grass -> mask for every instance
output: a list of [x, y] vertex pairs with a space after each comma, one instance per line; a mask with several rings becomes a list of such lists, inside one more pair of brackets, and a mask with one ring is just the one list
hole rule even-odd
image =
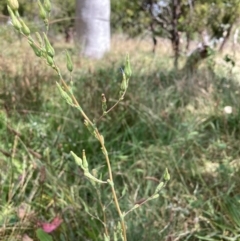
[[[123, 63], [125, 53], [129, 52], [134, 73], [125, 100], [111, 113], [99, 123], [99, 129], [104, 134], [112, 164], [116, 188], [122, 209], [127, 210], [153, 193], [167, 166], [172, 177], [167, 187], [160, 193], [161, 197], [150, 202], [127, 216], [127, 232], [129, 241], [142, 240], [150, 241], [161, 240], [239, 240], [240, 216], [239, 208], [240, 204], [239, 133], [239, 75], [238, 66], [233, 69], [222, 60], [222, 56], [213, 56], [214, 65], [204, 62], [191, 78], [181, 71], [177, 72], [172, 69], [172, 59], [166, 49], [167, 42], [163, 42], [155, 56], [151, 54], [151, 43], [147, 40], [139, 41], [116, 36], [113, 39], [113, 50], [101, 61], [92, 61], [80, 58], [72, 47], [61, 42], [56, 42], [57, 60], [64, 69], [65, 63], [63, 50], [66, 46], [72, 52], [75, 65], [74, 77], [76, 97], [92, 119], [97, 119], [101, 114], [101, 94], [105, 93], [109, 106], [117, 100], [121, 76], [119, 69]], [[107, 168], [100, 152], [98, 142], [89, 135], [78, 112], [68, 106], [60, 96], [55, 85], [56, 77], [54, 72], [38, 61], [24, 42], [19, 42], [17, 36], [7, 36], [11, 41], [2, 41], [5, 47], [0, 54], [0, 88], [1, 92], [0, 159], [1, 168], [0, 181], [0, 240], [23, 240], [24, 233], [36, 241], [37, 222], [48, 221], [59, 214], [64, 221], [60, 227], [51, 234], [54, 240], [100, 240], [104, 228], [101, 222], [103, 218], [102, 207], [104, 205], [109, 218], [107, 224], [111, 228], [116, 221], [117, 215], [110, 195], [110, 188], [103, 186], [96, 187], [87, 181], [70, 156], [70, 151], [80, 154], [81, 150], [85, 149], [88, 157], [90, 168], [99, 173], [104, 180], [107, 175]], [[225, 106], [233, 106], [233, 114], [227, 114], [223, 111]], [[67, 77], [67, 71], [63, 73]]]

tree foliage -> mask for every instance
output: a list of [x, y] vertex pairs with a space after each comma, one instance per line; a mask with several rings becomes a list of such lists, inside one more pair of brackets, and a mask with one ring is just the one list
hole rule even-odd
[[131, 36], [136, 36], [142, 34], [147, 31], [150, 32], [153, 38], [153, 42], [156, 44], [155, 36], [161, 36], [169, 38], [172, 43], [173, 50], [175, 54], [175, 65], [177, 65], [177, 60], [179, 55], [180, 49], [179, 43], [180, 33], [186, 35], [188, 42], [193, 38], [201, 35], [203, 31], [207, 32], [211, 40], [218, 40], [222, 37], [224, 39], [222, 47], [229, 36], [233, 25], [238, 19], [240, 11], [240, 0], [139, 0], [125, 1], [112, 0], [112, 24], [115, 29], [120, 29]]
[[[132, 37], [138, 36], [142, 34], [150, 34], [153, 39], [153, 43], [156, 44], [156, 36], [166, 37], [171, 40], [173, 49], [175, 54], [175, 63], [177, 60], [180, 52], [182, 52], [179, 45], [180, 33], [186, 36], [187, 40], [187, 47], [190, 40], [197, 37], [201, 41], [202, 32], [207, 32], [210, 40], [214, 41], [223, 39], [220, 49], [222, 49], [230, 34], [234, 24], [238, 20], [240, 11], [240, 0], [130, 0], [111, 0], [111, 24], [113, 32], [120, 31], [125, 33]], [[58, 0], [53, 1], [52, 19], [59, 19], [55, 24], [57, 31], [62, 31], [72, 25], [73, 27], [75, 15], [75, 1], [69, 0], [64, 1]], [[37, 6], [36, 1], [32, 0], [27, 1], [23, 0], [19, 0], [20, 6], [20, 15], [30, 19], [36, 19]], [[7, 15], [6, 3], [4, 0], [0, 0], [0, 9], [1, 13]]]
[[154, 32], [159, 35], [164, 35], [171, 27], [172, 13], [171, 9], [175, 3], [178, 9], [178, 30], [182, 32], [199, 32], [207, 28], [212, 37], [220, 38], [225, 30], [238, 19], [240, 11], [240, 0], [158, 0], [160, 1], [152, 0], [131, 0], [133, 1], [124, 0], [120, 1], [116, 0], [111, 1], [112, 7], [112, 25], [115, 30], [119, 30], [120, 29], [127, 33], [131, 36], [135, 36], [143, 33], [146, 29], [149, 30], [149, 26], [154, 19], [158, 24], [158, 28]]
[[150, 15], [145, 12], [143, 7], [141, 1], [137, 1], [135, 0], [131, 1], [125, 0], [120, 1], [116, 0], [112, 0], [111, 3], [111, 24], [114, 31], [121, 31], [128, 34], [129, 36], [133, 37], [137, 36], [142, 33], [146, 30], [150, 28], [149, 27], [151, 20]]

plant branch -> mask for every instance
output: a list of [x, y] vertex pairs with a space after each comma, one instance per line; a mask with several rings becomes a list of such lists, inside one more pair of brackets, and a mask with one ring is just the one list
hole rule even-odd
[[104, 113], [102, 114], [96, 122], [96, 123], [100, 121], [104, 116], [110, 112], [123, 100], [126, 93], [126, 89], [124, 92], [117, 102], [110, 108]]
[[99, 130], [96, 130], [96, 134], [100, 142], [102, 149], [103, 152], [105, 156], [108, 168], [108, 172], [111, 185], [112, 192], [115, 205], [120, 218], [121, 226], [124, 239], [124, 241], [127, 241], [126, 230], [125, 224], [122, 212], [120, 208], [118, 200], [114, 186], [113, 178], [112, 174], [111, 165], [109, 158], [108, 153], [101, 135], [98, 131]]
[[[104, 143], [102, 135], [100, 134], [98, 130], [90, 120], [83, 110], [80, 108], [78, 108], [78, 109], [82, 115], [89, 123], [95, 130], [96, 135], [101, 145], [102, 150], [105, 156], [108, 168], [109, 179], [112, 184], [111, 187], [112, 192], [115, 205], [120, 218], [120, 219], [124, 241], [127, 241], [126, 230], [125, 223], [123, 217], [122, 211], [121, 211], [116, 193], [114, 186], [113, 178], [110, 160], [109, 159], [108, 153]], [[58, 74], [64, 87], [71, 95], [71, 97], [76, 107], [80, 107], [80, 106], [74, 95], [62, 77], [59, 70], [55, 64], [55, 68], [54, 68]], [[126, 89], [120, 98], [115, 104], [115, 105], [108, 110], [107, 113], [111, 111], [112, 109], [116, 107], [118, 103], [122, 100], [126, 92]]]

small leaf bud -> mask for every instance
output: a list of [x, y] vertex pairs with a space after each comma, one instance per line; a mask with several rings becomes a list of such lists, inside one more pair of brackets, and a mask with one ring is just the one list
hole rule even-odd
[[67, 68], [69, 72], [72, 72], [73, 70], [73, 64], [70, 56], [68, 52], [66, 51], [67, 64]]

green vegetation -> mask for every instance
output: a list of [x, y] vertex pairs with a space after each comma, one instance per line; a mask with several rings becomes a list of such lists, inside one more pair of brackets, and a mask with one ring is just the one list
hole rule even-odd
[[[113, 40], [113, 50], [102, 60], [96, 62], [79, 58], [75, 49], [62, 41], [54, 42], [55, 55], [54, 59], [62, 71], [61, 75], [72, 88], [74, 95], [91, 120], [95, 120], [99, 131], [103, 134], [111, 163], [116, 193], [122, 210], [129, 210], [136, 205], [145, 204], [128, 214], [126, 219], [128, 241], [143, 240], [149, 241], [162, 240], [239, 240], [240, 216], [240, 207], [239, 116], [239, 62], [237, 56], [226, 55], [224, 61], [223, 56], [213, 54], [191, 74], [171, 69], [173, 59], [164, 51], [169, 44], [164, 39], [164, 47], [154, 55], [146, 48], [148, 41], [127, 40], [116, 36]], [[81, 168], [77, 166], [70, 153], [72, 151], [80, 156], [84, 148], [87, 156], [89, 171], [103, 181], [109, 178], [106, 162], [101, 152], [99, 142], [88, 130], [80, 113], [62, 98], [55, 84], [59, 79], [55, 71], [45, 65], [45, 58], [52, 65], [46, 54], [54, 55], [47, 37], [43, 46], [49, 45], [47, 52], [41, 53], [43, 60], [36, 57], [25, 38], [20, 37], [5, 27], [1, 27], [1, 36], [2, 50], [0, 56], [0, 101], [1, 105], [0, 120], [0, 162], [1, 166], [0, 183], [0, 240], [61, 240], [65, 241], [80, 240], [104, 240], [103, 235], [107, 227], [112, 235], [119, 231], [114, 229], [119, 219], [112, 197], [110, 185], [102, 185], [88, 180]], [[114, 105], [118, 100], [123, 78], [120, 68], [124, 66], [126, 51], [131, 56], [132, 76], [124, 98], [114, 110], [97, 122], [105, 108], [104, 92], [109, 107]], [[154, 193], [160, 182], [165, 180], [162, 175], [167, 167], [172, 178], [168, 184], [159, 194], [159, 198], [143, 203]], [[52, 232], [47, 234], [38, 228], [51, 223]], [[68, 70], [71, 70], [70, 55], [72, 55], [74, 70], [70, 79]], [[70, 53], [66, 67], [66, 47]], [[185, 65], [182, 58], [180, 65]]]
[[[166, 166], [170, 170], [171, 180], [159, 199], [153, 200], [131, 214], [127, 220], [127, 231], [129, 240], [166, 240], [169, 236], [181, 240], [217, 240], [238, 239], [239, 219], [239, 108], [236, 76], [230, 72], [231, 66], [224, 66], [211, 73], [205, 65], [189, 79], [182, 73], [173, 72], [169, 67], [170, 58], [166, 56], [156, 59], [149, 52], [136, 50], [132, 41], [127, 42], [120, 49], [128, 48], [132, 60], [133, 77], [124, 101], [111, 113], [98, 124], [105, 138], [111, 159], [116, 188], [122, 207], [128, 209], [153, 193]], [[101, 205], [105, 205], [112, 222], [117, 218], [109, 194], [110, 189], [99, 185], [99, 191], [87, 181], [70, 156], [70, 150], [80, 154], [84, 147], [88, 156], [90, 169], [94, 168], [104, 180], [107, 174], [107, 169], [102, 157], [97, 140], [89, 135], [79, 114], [65, 103], [55, 86], [56, 76], [42, 61], [37, 60], [27, 45], [21, 44], [15, 39], [2, 54], [1, 63], [1, 171], [1, 220], [1, 240], [15, 240], [18, 236], [26, 233], [31, 237], [35, 237], [37, 220], [49, 221], [58, 214], [65, 220], [60, 227], [51, 234], [54, 240], [99, 240], [99, 235], [103, 233]], [[75, 70], [73, 76], [76, 96], [92, 118], [101, 116], [101, 94], [103, 89], [109, 105], [115, 103], [121, 80], [120, 67], [124, 58], [119, 52], [111, 53], [102, 61], [96, 62], [93, 67], [91, 62], [77, 59], [74, 55]], [[65, 57], [59, 44], [56, 48], [56, 55], [59, 62], [65, 63]], [[224, 113], [224, 106], [232, 106], [234, 111], [230, 114]], [[24, 213], [24, 217], [19, 216], [19, 210]]]
[[[240, 10], [239, 0], [228, 0], [224, 1], [220, 0], [173, 0], [169, 1], [163, 0], [154, 1], [144, 0], [136, 0], [130, 1], [126, 0], [120, 1], [116, 0], [112, 0], [112, 25], [114, 30], [122, 31], [133, 37], [141, 35], [151, 35], [153, 42], [153, 52], [154, 52], [157, 44], [157, 40], [156, 36], [167, 38], [171, 41], [172, 47], [174, 54], [174, 64], [177, 69], [180, 55], [189, 50], [190, 41], [196, 39], [204, 45], [212, 45], [221, 39], [223, 40], [219, 46], [219, 50], [222, 51], [233, 29], [234, 25], [239, 18]], [[182, 37], [186, 39], [185, 43], [183, 46], [181, 42]]]

